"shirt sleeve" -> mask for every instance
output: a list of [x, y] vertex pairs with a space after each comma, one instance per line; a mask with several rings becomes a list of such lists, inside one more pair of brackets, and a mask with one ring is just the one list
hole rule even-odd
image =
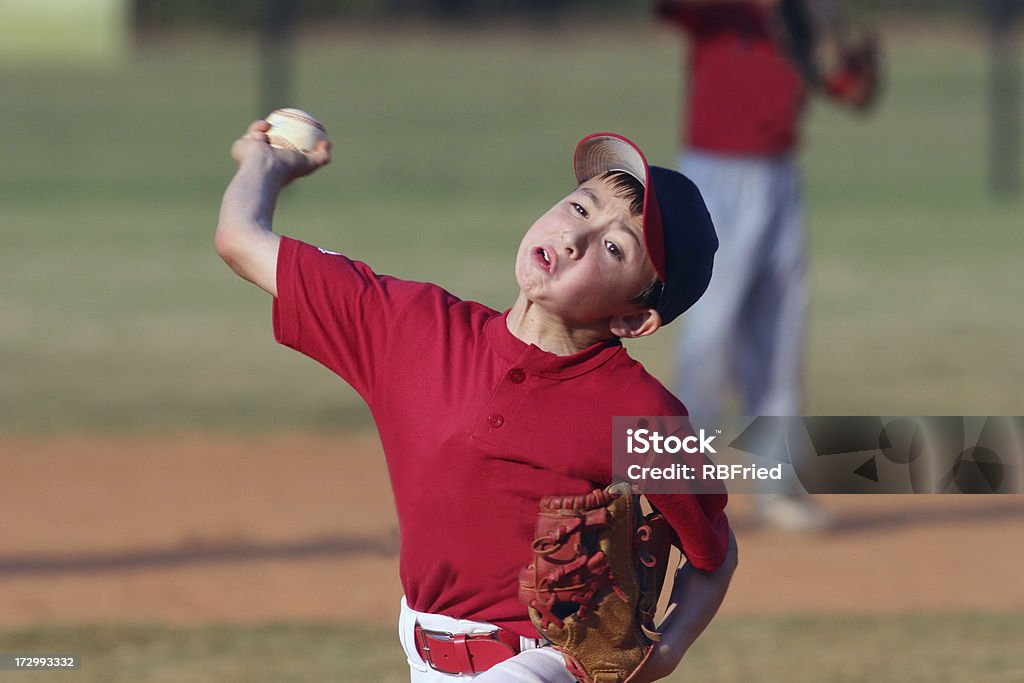
[[729, 523], [724, 510], [728, 495], [720, 494], [648, 494], [649, 500], [665, 517], [678, 535], [684, 555], [693, 566], [703, 571], [713, 571], [719, 568], [726, 558], [729, 544]]
[[[718, 483], [704, 486], [701, 493], [660, 493], [650, 492], [646, 494], [650, 503], [660, 511], [676, 533], [683, 553], [693, 566], [703, 571], [713, 571], [719, 568], [726, 559], [729, 545], [730, 529], [725, 510], [728, 500], [728, 494], [724, 485]], [[692, 435], [692, 429], [688, 420], [680, 421], [689, 414], [685, 405], [658, 383], [658, 391], [643, 398], [643, 405], [647, 406], [645, 414], [656, 420], [662, 415], [667, 421], [652, 428], [663, 433], [681, 429]], [[643, 396], [639, 388], [631, 392], [636, 396]], [[698, 459], [704, 456], [693, 456]]]
[[286, 237], [282, 237], [277, 262], [277, 282], [278, 294], [273, 303], [273, 330], [277, 341], [319, 362], [343, 378], [366, 400], [370, 400], [382, 361], [387, 352], [391, 328], [423, 285], [376, 274], [367, 265]]

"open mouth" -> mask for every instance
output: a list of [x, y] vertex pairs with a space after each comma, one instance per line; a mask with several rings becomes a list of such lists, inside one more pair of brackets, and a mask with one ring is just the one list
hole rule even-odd
[[546, 248], [538, 247], [533, 250], [533, 257], [536, 263], [543, 269], [548, 272], [552, 270], [554, 265], [552, 256]]

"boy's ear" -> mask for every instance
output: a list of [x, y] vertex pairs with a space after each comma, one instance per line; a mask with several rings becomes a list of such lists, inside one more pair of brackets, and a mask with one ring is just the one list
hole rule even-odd
[[620, 316], [613, 317], [609, 323], [609, 330], [616, 336], [622, 338], [637, 338], [651, 335], [661, 327], [662, 323], [660, 315], [655, 309], [649, 308]]

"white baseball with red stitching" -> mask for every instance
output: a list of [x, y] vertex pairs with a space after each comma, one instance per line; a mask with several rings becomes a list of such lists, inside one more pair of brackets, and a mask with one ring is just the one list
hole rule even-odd
[[267, 133], [269, 141], [272, 147], [307, 153], [311, 152], [319, 141], [327, 139], [327, 132], [321, 123], [307, 112], [293, 108], [283, 108], [272, 111], [265, 119], [272, 126]]

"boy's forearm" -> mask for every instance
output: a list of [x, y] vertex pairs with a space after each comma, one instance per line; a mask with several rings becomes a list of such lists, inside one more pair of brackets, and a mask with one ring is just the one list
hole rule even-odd
[[704, 573], [687, 564], [680, 568], [677, 572], [669, 605], [674, 609], [675, 613], [666, 616], [666, 639], [677, 652], [680, 658], [706, 628], [717, 613], [729, 586], [733, 572], [732, 567], [723, 567], [714, 572]]
[[738, 562], [738, 553], [735, 537], [730, 533], [730, 543], [727, 558], [720, 568], [712, 572], [701, 572], [688, 563], [676, 571], [674, 581], [665, 618], [661, 625], [662, 639], [656, 646], [648, 665], [644, 667], [642, 680], [656, 680], [670, 674], [678, 665], [684, 655], [710, 623], [720, 608]]
[[279, 237], [272, 232], [273, 218], [278, 195], [288, 180], [265, 159], [251, 158], [241, 164], [223, 195], [215, 238], [216, 251], [236, 273], [276, 296], [276, 259]]
[[223, 196], [217, 228], [217, 237], [227, 234], [243, 239], [247, 236], [252, 236], [271, 231], [274, 212], [278, 195], [285, 183], [284, 178], [267, 168], [263, 160], [255, 159], [242, 164], [229, 184]]

